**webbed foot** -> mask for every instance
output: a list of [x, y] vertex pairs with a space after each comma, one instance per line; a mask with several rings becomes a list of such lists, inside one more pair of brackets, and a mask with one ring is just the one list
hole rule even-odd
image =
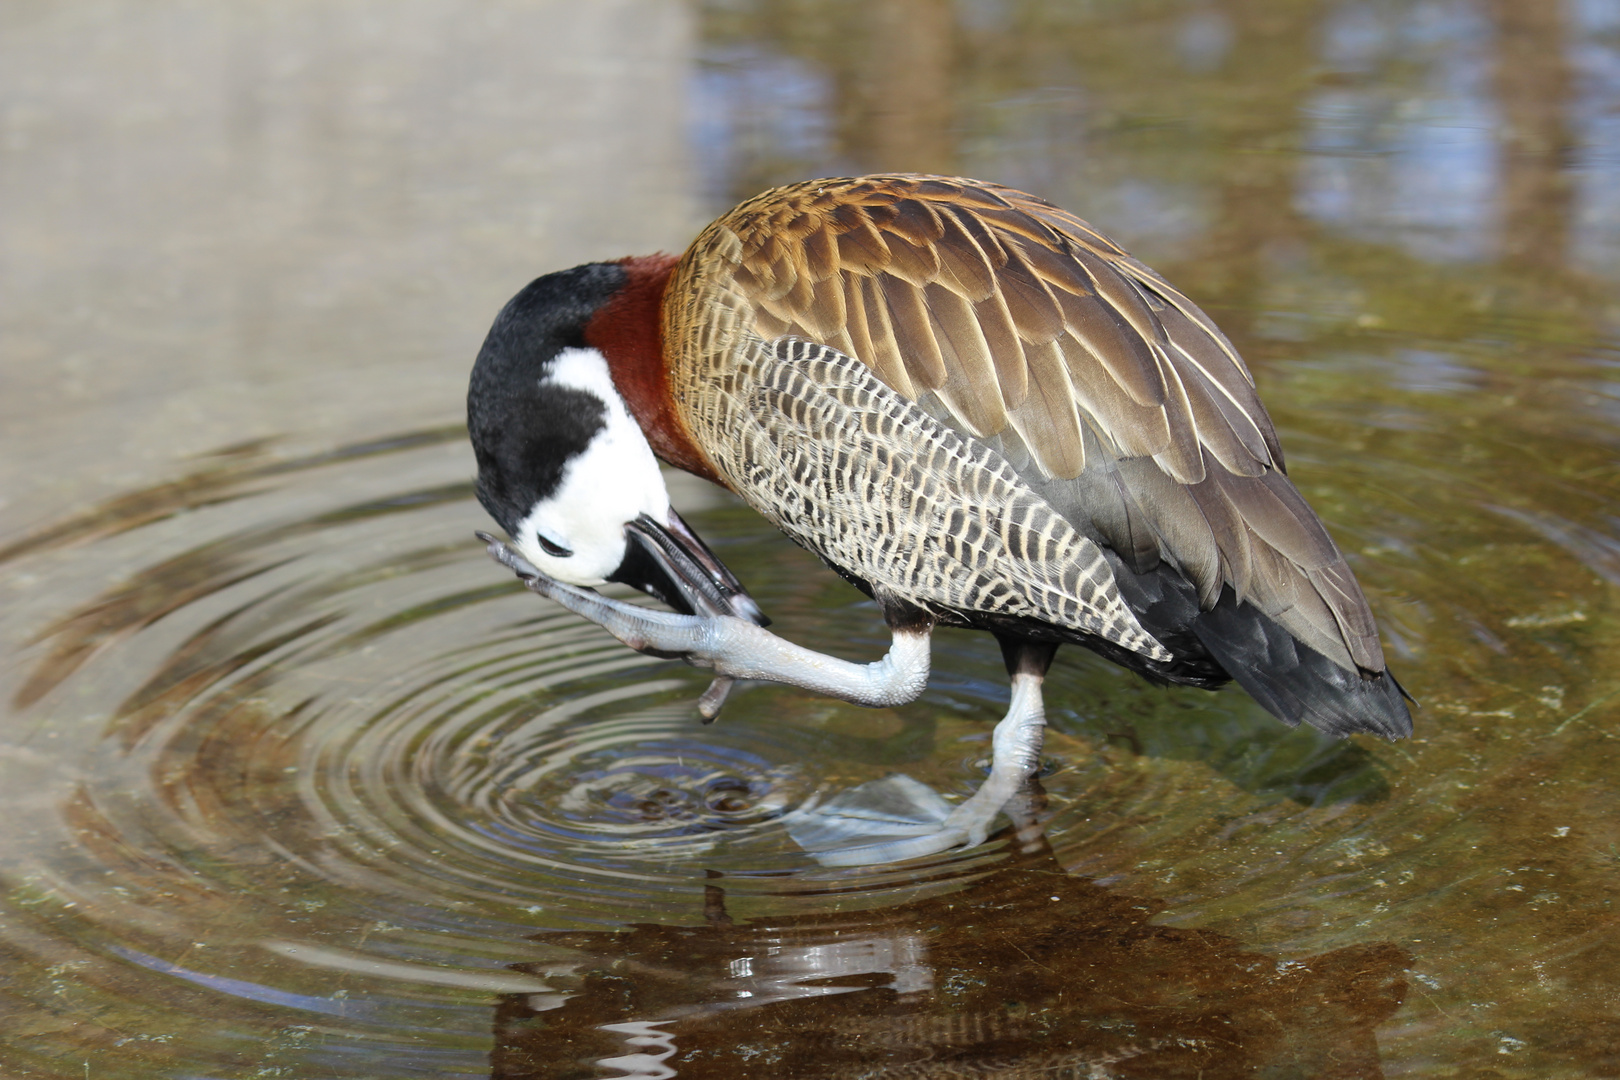
[[[484, 532], [477, 532], [478, 538], [486, 543], [488, 555], [517, 574], [527, 588], [558, 603], [599, 626], [634, 650], [667, 659], [681, 659], [699, 668], [714, 668], [713, 642], [722, 636], [713, 625], [723, 619], [740, 624], [742, 620], [726, 614], [685, 615], [647, 608], [606, 597], [590, 589], [564, 583], [546, 575], [506, 543]], [[706, 724], [718, 716], [736, 679], [719, 673], [699, 700], [699, 711]]]
[[754, 623], [705, 604], [701, 614], [685, 615], [628, 604], [549, 577], [505, 543], [486, 533], [478, 533], [491, 557], [517, 574], [527, 587], [602, 627], [633, 650], [667, 659], [679, 659], [717, 675], [699, 701], [700, 712], [708, 721], [717, 716], [735, 680], [752, 679], [793, 685], [866, 706], [890, 706], [914, 700], [926, 684], [931, 640], [927, 630], [895, 633], [893, 645], [883, 659], [862, 666], [797, 646]]
[[1047, 650], [1034, 671], [1013, 664], [1012, 691], [1008, 712], [994, 730], [991, 773], [972, 796], [954, 808], [933, 790], [905, 776], [894, 776], [846, 791], [789, 823], [790, 835], [819, 862], [828, 866], [875, 865], [932, 855], [955, 848], [972, 848], [984, 843], [997, 816], [1004, 808], [1029, 816], [1026, 800], [1014, 800], [1037, 770], [1044, 726], [1041, 684], [1050, 654]]
[[968, 849], [985, 843], [996, 817], [1013, 795], [989, 780], [970, 799], [954, 807], [930, 787], [902, 774], [854, 787], [786, 823], [791, 838], [824, 866], [856, 866], [879, 865], [928, 856], [957, 848]]

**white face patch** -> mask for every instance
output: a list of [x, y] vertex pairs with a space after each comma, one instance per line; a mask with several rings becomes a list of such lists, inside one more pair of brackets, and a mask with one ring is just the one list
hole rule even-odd
[[[644, 513], [661, 523], [668, 523], [671, 507], [660, 469], [647, 441], [614, 386], [605, 358], [597, 350], [573, 348], [560, 352], [541, 385], [565, 387], [590, 394], [604, 404], [604, 426], [585, 449], [569, 461], [555, 494], [536, 503], [518, 526], [515, 544], [521, 554], [547, 575], [580, 587], [601, 585], [622, 564], [626, 551], [624, 526]], [[539, 543], [538, 537], [573, 553], [563, 557], [552, 555]]]

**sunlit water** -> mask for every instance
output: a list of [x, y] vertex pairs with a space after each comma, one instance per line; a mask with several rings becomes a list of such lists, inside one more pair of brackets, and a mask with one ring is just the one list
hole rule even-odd
[[[7, 757], [8, 784], [41, 792], [11, 820], [14, 865], [5, 904], [10, 991], [33, 1006], [15, 1021], [169, 1068], [204, 1060], [366, 1076], [394, 1055], [432, 1073], [479, 1073], [496, 1001], [546, 1017], [629, 945], [603, 933], [634, 922], [689, 926], [720, 906], [771, 925], [719, 942], [718, 989], [701, 980], [645, 1022], [812, 997], [851, 962], [818, 954], [768, 978], [738, 978], [734, 961], [769, 975], [770, 955], [831, 946], [793, 920], [804, 913], [855, 910], [832, 935], [856, 940], [856, 973], [925, 997], [953, 974], [938, 918], [897, 926], [885, 907], [956, 890], [1009, 855], [1005, 843], [923, 867], [827, 872], [794, 847], [783, 821], [817, 798], [900, 769], [962, 796], [982, 774], [987, 732], [1005, 699], [993, 649], [970, 634], [944, 634], [935, 683], [920, 704], [876, 714], [774, 688], [745, 689], [712, 728], [695, 719], [701, 673], [640, 656], [521, 589], [481, 554], [459, 432], [423, 432], [301, 460], [247, 447], [6, 554], [31, 592], [84, 595], [39, 637], [14, 700], [19, 736]], [[1205, 701], [1156, 693], [1096, 662], [1080, 660], [1054, 679], [1046, 834], [1055, 847], [1033, 900], [976, 885], [951, 931], [971, 935], [1003, 910], [1037, 902], [1041, 918], [1000, 915], [1013, 956], [1073, 916], [1047, 896], [1081, 887], [1060, 869], [1111, 884], [1155, 852], [1163, 881], [1179, 883], [1243, 830], [1289, 835], [1290, 855], [1343, 862], [1389, 846], [1354, 805], [1388, 802], [1384, 767], [1364, 749], [1285, 732], [1235, 694]], [[690, 514], [794, 638], [875, 655], [884, 635], [877, 613], [740, 509], [700, 509]], [[1075, 1062], [1161, 1053], [1197, 1037], [1174, 1026], [1152, 1038], [1074, 1050]], [[1006, 977], [999, 947], [956, 974], [966, 987]], [[1282, 861], [1249, 850], [1234, 871], [1270, 879]], [[1158, 905], [1125, 889], [1111, 903], [1143, 921]], [[140, 570], [86, 590], [87, 571], [107, 563]], [[1339, 943], [1295, 928], [1280, 944], [1306, 950]], [[1402, 966], [1385, 956], [1375, 989], [1384, 996]], [[47, 1039], [30, 1066], [43, 1070], [60, 1046]], [[1363, 894], [1368, 881], [1338, 882], [1333, 895]], [[1123, 974], [1152, 986], [1124, 955]], [[901, 1061], [929, 1046], [893, 1048]]]
[[[689, 76], [691, 157], [602, 171], [632, 191], [655, 174], [681, 193], [672, 212], [589, 188], [565, 153], [540, 187], [568, 205], [621, 207], [559, 239], [520, 201], [501, 211], [534, 231], [425, 226], [420, 260], [353, 255], [269, 309], [307, 312], [371, 269], [412, 283], [282, 340], [250, 310], [238, 339], [211, 311], [143, 306], [145, 279], [104, 285], [132, 351], [80, 385], [111, 319], [68, 317], [26, 269], [64, 256], [44, 242], [8, 248], [8, 273], [35, 301], [9, 311], [7, 496], [44, 512], [8, 515], [0, 557], [0, 695], [0, 1066], [15, 1077], [738, 1076], [1605, 1076], [1620, 1073], [1620, 623], [1620, 447], [1616, 12], [1594, 0], [1500, 40], [1503, 4], [1147, 5], [1135, 20], [1064, 5], [904, 3], [827, 5], [826, 23], [775, 17], [771, 5], [711, 4], [643, 25], [631, 3], [571, 38], [580, 72], [621, 54], [627, 34]], [[793, 815], [855, 785], [900, 771], [957, 799], [977, 787], [1007, 686], [993, 640], [941, 631], [929, 691], [906, 708], [867, 711], [776, 686], [740, 687], [715, 725], [697, 722], [704, 673], [636, 654], [524, 589], [484, 556], [456, 398], [480, 325], [541, 260], [668, 245], [734, 198], [806, 174], [894, 167], [956, 170], [1033, 188], [1115, 231], [1209, 307], [1252, 362], [1298, 483], [1347, 551], [1379, 618], [1392, 666], [1421, 703], [1411, 741], [1331, 740], [1283, 728], [1241, 693], [1164, 692], [1072, 648], [1052, 672], [1039, 831], [896, 867], [825, 870], [791, 841]], [[874, 607], [724, 494], [682, 480], [675, 501], [791, 640], [853, 659], [875, 659], [888, 637]], [[527, 52], [467, 67], [461, 47], [511, 39], [510, 12], [477, 26], [425, 2], [390, 46], [446, 81], [520, 78]], [[301, 222], [290, 249], [314, 259], [335, 220], [361, 238], [395, 233], [367, 153], [403, 169], [416, 152], [370, 148], [349, 178], [364, 196]], [[242, 387], [208, 382], [236, 351], [286, 355], [271, 438], [240, 442]], [[163, 438], [140, 426], [147, 404], [84, 412], [103, 380], [163, 378], [201, 418]], [[277, 27], [265, 85], [297, 86], [304, 41], [374, 41], [360, 18]], [[605, 147], [597, 127], [661, 122], [611, 101], [564, 123], [544, 107], [527, 117], [565, 147]], [[1500, 42], [1568, 41], [1557, 64], [1497, 67]], [[500, 252], [488, 282], [423, 291], [449, 257], [470, 276], [482, 249]], [[456, 322], [461, 352], [411, 351], [415, 320]], [[472, 177], [513, 134], [494, 121], [459, 153]], [[458, 182], [438, 179], [421, 201], [453, 223]], [[21, 359], [64, 353], [67, 395]], [[282, 281], [279, 239], [239, 280]], [[6, 115], [14, 145], [51, 118], [21, 106]], [[466, 134], [420, 103], [399, 113]], [[876, 61], [904, 46], [907, 79]], [[200, 344], [175, 361], [167, 334]], [[467, 112], [501, 116], [493, 94]]]

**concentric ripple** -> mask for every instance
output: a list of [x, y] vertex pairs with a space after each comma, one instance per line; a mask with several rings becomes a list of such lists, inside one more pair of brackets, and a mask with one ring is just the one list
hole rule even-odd
[[[299, 459], [254, 446], [223, 454], [189, 476], [41, 531], [4, 551], [12, 633], [32, 643], [4, 676], [16, 735], [0, 760], [6, 811], [0, 953], [20, 1015], [78, 1017], [25, 1065], [39, 1075], [83, 1075], [63, 1047], [109, 1046], [154, 1075], [377, 1075], [376, 1061], [404, 1055], [432, 1075], [486, 1075], [493, 1018], [560, 1009], [582, 991], [581, 970], [612, 970], [619, 930], [836, 916], [840, 947], [803, 946], [820, 964], [852, 947], [901, 981], [932, 979], [911, 928], [869, 935], [864, 914], [956, 894], [1007, 862], [1009, 841], [900, 866], [829, 871], [792, 842], [793, 816], [851, 786], [901, 772], [959, 799], [978, 785], [1007, 686], [991, 639], [941, 631], [929, 692], [906, 708], [867, 711], [782, 687], [741, 686], [713, 726], [695, 714], [706, 674], [637, 653], [523, 588], [483, 555], [460, 431], [422, 432]], [[1352, 941], [1414, 940], [1454, 896], [1437, 877], [1466, 882], [1490, 831], [1460, 807], [1451, 776], [1477, 758], [1465, 732], [1413, 748], [1325, 740], [1275, 724], [1242, 694], [1167, 693], [1074, 650], [1050, 675], [1042, 873], [1124, 885], [1175, 900], [1165, 919], [1239, 926], [1277, 954], [1314, 955]], [[688, 503], [689, 515], [791, 639], [843, 656], [876, 658], [887, 638], [876, 610], [742, 508]], [[1573, 754], [1555, 782], [1586, 791], [1602, 757]], [[1522, 623], [1549, 640], [1584, 620], [1555, 607]], [[1596, 739], [1576, 710], [1555, 732], [1567, 742]], [[1564, 837], [1578, 827], [1548, 807], [1536, 834]], [[1419, 752], [1449, 763], [1401, 774]], [[1486, 610], [1457, 586], [1455, 609]], [[681, 977], [648, 970], [642, 990]]]
[[[397, 891], [427, 890], [439, 898], [532, 898], [537, 869], [566, 867], [574, 886], [581, 867], [637, 876], [640, 863], [694, 855], [717, 833], [786, 851], [771, 824], [806, 797], [794, 730], [732, 717], [712, 728], [699, 725], [693, 703], [704, 682], [697, 672], [630, 652], [600, 631], [523, 591], [463, 537], [479, 517], [464, 485], [446, 484], [332, 508], [295, 522], [273, 522], [188, 548], [53, 628], [55, 667], [64, 679], [86, 660], [88, 638], [166, 639], [169, 651], [115, 709], [101, 763], [114, 789], [150, 789], [197, 836], [230, 828], [245, 839], [264, 832], [330, 881], [385, 874]], [[184, 606], [141, 623], [148, 598], [173, 593], [176, 580], [186, 582]], [[299, 478], [319, 482], [319, 465]]]
[[[33, 627], [33, 645], [6, 687], [21, 718], [43, 732], [40, 751], [5, 766], [38, 770], [13, 808], [4, 947], [27, 997], [80, 996], [75, 1013], [127, 1018], [111, 1027], [179, 1031], [228, 1062], [282, 1060], [340, 1075], [369, 1074], [325, 1040], [266, 1051], [258, 1033], [285, 1013], [387, 1046], [436, 1045], [443, 1074], [479, 1071], [455, 1034], [487, 1030], [490, 994], [550, 995], [568, 984], [510, 970], [556, 951], [533, 934], [701, 920], [711, 876], [726, 875], [732, 895], [768, 900], [786, 880], [792, 891], [865, 907], [954, 887], [1000, 851], [944, 854], [932, 866], [825, 871], [793, 844], [784, 822], [833, 791], [902, 770], [958, 798], [976, 786], [1005, 689], [991, 643], [972, 636], [943, 638], [939, 677], [923, 704], [900, 710], [865, 711], [783, 688], [742, 687], [717, 724], [701, 725], [694, 706], [707, 678], [680, 664], [641, 656], [513, 582], [470, 536], [484, 521], [464, 478], [472, 471], [456, 431], [417, 433], [301, 459], [250, 446], [213, 458], [194, 474], [36, 533], [3, 554], [60, 604]], [[790, 633], [816, 648], [878, 656], [885, 636], [874, 611], [750, 516], [697, 504], [691, 515]], [[1098, 795], [1134, 809], [1176, 800], [1179, 782], [1154, 769], [1108, 778], [1108, 762], [1054, 735], [1053, 827], [1077, 818], [1064, 777], [1096, 784]], [[197, 1058], [171, 1040], [141, 1044], [154, 1070]]]
[[[444, 1006], [545, 986], [504, 969], [536, 954], [525, 938], [539, 929], [610, 926], [632, 917], [684, 922], [700, 912], [704, 870], [720, 866], [781, 873], [815, 866], [790, 843], [779, 821], [816, 794], [812, 731], [734, 708], [718, 725], [702, 726], [693, 705], [706, 680], [682, 665], [643, 657], [525, 590], [484, 557], [470, 530], [482, 524], [456, 432], [428, 432], [293, 461], [256, 447], [220, 456], [190, 478], [119, 501], [123, 517], [105, 513], [52, 527], [5, 552], [46, 589], [83, 599], [35, 630], [33, 649], [7, 689], [52, 749], [31, 762], [58, 779], [43, 801], [37, 776], [9, 844], [11, 922], [3, 946], [49, 997], [64, 971], [120, 971], [116, 986], [80, 984], [101, 1014], [126, 1010], [185, 1029], [198, 1009], [255, 1027], [266, 1004], [359, 1025], [385, 1041], [411, 1040], [425, 987]], [[128, 567], [103, 588], [82, 588], [88, 565]], [[476, 1010], [453, 1030], [488, 1028]]]

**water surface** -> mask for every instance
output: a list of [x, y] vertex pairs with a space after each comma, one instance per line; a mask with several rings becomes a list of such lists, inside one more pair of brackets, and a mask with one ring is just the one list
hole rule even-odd
[[[1620, 475], [1620, 8], [1610, 2], [857, 2], [351, 3], [323, 5], [17, 4], [5, 9], [0, 438], [0, 805], [0, 1060], [15, 1077], [734, 1076], [1607, 1076], [1620, 1074], [1620, 745]], [[772, 182], [881, 169], [937, 170], [1014, 183], [1061, 202], [1119, 238], [1210, 310], [1251, 362], [1297, 480], [1349, 556], [1379, 619], [1392, 666], [1422, 704], [1411, 741], [1330, 740], [1280, 726], [1240, 692], [1163, 691], [1072, 649], [1050, 678], [1040, 830], [900, 867], [824, 870], [791, 842], [791, 815], [855, 784], [901, 771], [956, 797], [975, 788], [1007, 688], [993, 640], [942, 631], [929, 690], [912, 706], [868, 711], [778, 687], [742, 688], [714, 727], [695, 722], [702, 673], [639, 655], [520, 588], [482, 555], [459, 404], [471, 358], [494, 310], [532, 275], [585, 259], [680, 246], [712, 215]], [[674, 498], [791, 639], [852, 658], [875, 658], [888, 637], [873, 606], [727, 496], [688, 480]]]

